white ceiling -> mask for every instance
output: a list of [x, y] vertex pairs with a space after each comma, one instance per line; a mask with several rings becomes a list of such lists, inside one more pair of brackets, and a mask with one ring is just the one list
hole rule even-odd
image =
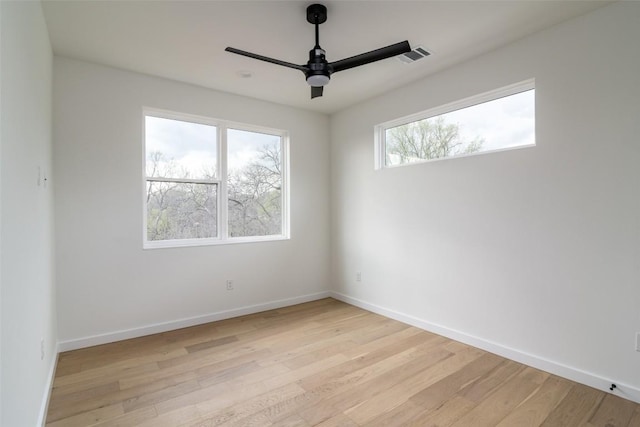
[[[310, 91], [301, 72], [225, 52], [224, 48], [229, 46], [303, 65], [314, 42], [314, 27], [306, 21], [306, 7], [314, 1], [73, 1], [44, 0], [45, 16], [55, 54], [163, 77], [224, 91], [325, 113], [332, 113], [508, 43], [555, 24], [603, 6], [607, 1], [319, 1], [328, 7], [328, 21], [320, 26], [320, 44], [327, 52], [327, 59], [331, 62], [408, 39], [413, 47], [421, 45], [433, 52], [431, 56], [411, 64], [405, 64], [393, 58], [334, 74], [322, 97], [310, 100]], [[252, 78], [241, 77], [242, 71], [251, 71]]]

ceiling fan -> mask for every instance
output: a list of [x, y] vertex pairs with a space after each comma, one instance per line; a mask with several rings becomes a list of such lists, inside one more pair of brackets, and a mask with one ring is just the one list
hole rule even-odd
[[402, 54], [411, 51], [408, 41], [401, 42], [365, 53], [332, 62], [328, 62], [325, 57], [326, 52], [319, 45], [319, 25], [327, 21], [327, 10], [325, 6], [320, 4], [312, 4], [307, 9], [307, 21], [315, 26], [315, 45], [309, 53], [309, 59], [306, 64], [300, 65], [256, 54], [227, 46], [226, 51], [255, 59], [299, 70], [305, 74], [306, 80], [311, 87], [311, 99], [323, 96], [323, 87], [329, 83], [330, 77], [333, 73], [367, 64]]

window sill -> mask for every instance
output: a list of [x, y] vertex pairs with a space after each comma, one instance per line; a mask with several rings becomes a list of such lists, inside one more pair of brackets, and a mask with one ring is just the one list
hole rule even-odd
[[290, 240], [290, 237], [282, 235], [278, 235], [276, 236], [264, 236], [242, 237], [223, 239], [186, 239], [157, 241], [145, 241], [143, 244], [143, 250], [165, 249], [172, 248], [194, 247], [205, 246], [213, 246], [237, 244], [250, 243], [256, 243], [277, 241]]

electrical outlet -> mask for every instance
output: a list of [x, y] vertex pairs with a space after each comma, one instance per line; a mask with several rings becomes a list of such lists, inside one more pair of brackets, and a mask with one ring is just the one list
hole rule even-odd
[[637, 332], [636, 335], [636, 347], [635, 345], [636, 351], [640, 352], [640, 332]]
[[233, 280], [227, 280], [226, 283], [226, 289], [229, 290], [233, 290], [234, 288], [234, 284]]
[[361, 272], [356, 272], [356, 280], [357, 282], [361, 282], [362, 280]]
[[40, 352], [41, 360], [45, 359], [44, 358], [45, 352], [45, 345], [44, 338], [41, 338], [40, 345]]

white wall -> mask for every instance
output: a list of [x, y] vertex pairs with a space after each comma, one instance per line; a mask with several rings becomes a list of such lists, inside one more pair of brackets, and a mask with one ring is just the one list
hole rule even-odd
[[[59, 333], [63, 348], [71, 348], [171, 328], [190, 323], [178, 321], [204, 315], [193, 323], [244, 312], [239, 308], [256, 305], [264, 309], [270, 304], [286, 304], [326, 295], [329, 281], [329, 125], [327, 116], [97, 65], [56, 57], [54, 63], [54, 160], [56, 175], [57, 286], [58, 290]], [[151, 107], [283, 129], [290, 131], [291, 182], [291, 240], [281, 241], [184, 248], [142, 250], [142, 164], [142, 106]], [[234, 279], [236, 290], [226, 291], [225, 279]]]
[[[42, 414], [55, 361], [56, 328], [53, 253], [53, 202], [51, 185], [45, 187], [43, 181], [38, 182], [38, 166], [42, 177], [51, 175], [51, 118], [52, 54], [40, 2], [11, 2], [1, 1], [0, 5], [1, 13], [1, 75], [0, 91], [2, 98], [0, 114], [1, 119], [0, 204], [0, 247], [1, 363], [2, 415], [0, 426], [35, 426]], [[40, 338], [45, 340], [44, 359], [40, 358]]]
[[[332, 261], [334, 289], [345, 299], [602, 388], [615, 381], [624, 396], [640, 400], [640, 353], [634, 350], [635, 333], [640, 330], [640, 101], [640, 49], [640, 3], [620, 2], [542, 32], [394, 92], [332, 115]], [[378, 171], [373, 170], [373, 129], [376, 124], [534, 77], [536, 81], [537, 147]], [[362, 282], [355, 282], [356, 271], [362, 271]]]

